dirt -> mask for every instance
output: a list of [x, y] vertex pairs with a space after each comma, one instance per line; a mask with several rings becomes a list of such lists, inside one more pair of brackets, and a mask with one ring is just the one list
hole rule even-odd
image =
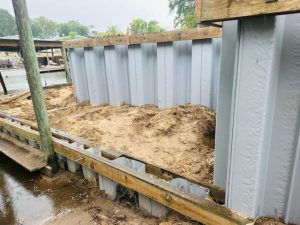
[[[73, 95], [73, 91], [72, 87], [64, 87], [57, 89], [50, 89], [45, 91], [45, 95], [51, 126], [55, 128], [89, 140], [93, 145], [98, 146], [112, 147], [122, 152], [144, 160], [148, 162], [171, 170], [198, 181], [212, 183], [213, 175], [214, 153], [215, 113], [206, 107], [193, 105], [181, 106], [163, 110], [151, 105], [147, 105], [139, 107], [135, 107], [127, 105], [117, 106], [91, 106], [87, 104], [77, 104]], [[15, 116], [31, 121], [35, 121], [31, 100], [23, 97], [7, 103], [0, 103], [0, 111], [4, 111]]]
[[136, 202], [126, 198], [121, 199], [117, 202], [109, 200], [103, 192], [96, 186], [85, 181], [81, 175], [71, 173], [67, 171], [61, 171], [53, 178], [43, 176], [39, 173], [31, 173], [27, 172], [18, 165], [4, 156], [0, 155], [0, 225], [7, 225], [96, 225], [116, 225], [127, 224], [138, 225], [143, 224], [156, 225], [187, 224], [185, 225], [199, 224], [191, 220], [174, 212], [163, 218], [156, 218], [150, 217], [142, 213], [138, 208]]
[[258, 218], [255, 222], [254, 225], [284, 225], [284, 223], [282, 223], [279, 219], [275, 219], [270, 217], [262, 217]]
[[138, 209], [136, 203], [124, 200], [121, 200], [117, 203], [109, 200], [98, 188], [83, 182], [83, 178], [77, 175], [66, 172], [67, 173], [62, 173], [54, 179], [50, 179], [50, 182], [58, 182], [63, 183], [68, 182], [80, 187], [81, 186], [89, 186], [84, 195], [79, 196], [79, 204], [74, 208], [67, 208], [63, 210], [59, 210], [57, 214], [43, 223], [43, 225], [64, 225], [68, 224], [77, 225], [88, 225], [92, 224], [107, 225], [138, 225], [143, 224], [152, 225], [185, 225], [200, 224], [193, 221], [188, 218], [173, 212], [166, 217], [162, 218], [154, 218], [146, 215]]

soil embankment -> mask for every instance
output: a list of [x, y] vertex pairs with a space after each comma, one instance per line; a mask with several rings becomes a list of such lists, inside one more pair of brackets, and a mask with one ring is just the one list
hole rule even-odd
[[[45, 93], [47, 106], [52, 127], [89, 140], [94, 146], [101, 146], [112, 147], [122, 152], [144, 160], [148, 162], [174, 171], [178, 173], [198, 181], [212, 182], [213, 173], [214, 155], [215, 113], [206, 107], [190, 105], [161, 110], [154, 106], [148, 105], [140, 107], [133, 107], [128, 105], [118, 106], [93, 106], [75, 103], [72, 86], [63, 88], [46, 90]], [[20, 118], [33, 121], [35, 120], [31, 100], [20, 98], [5, 104], [0, 105], [0, 111], [4, 111]]]

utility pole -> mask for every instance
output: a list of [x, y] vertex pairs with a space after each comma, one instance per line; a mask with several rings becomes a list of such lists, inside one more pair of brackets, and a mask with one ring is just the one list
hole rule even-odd
[[50, 126], [47, 109], [45, 103], [43, 90], [41, 82], [40, 77], [36, 53], [31, 29], [30, 22], [27, 9], [26, 0], [12, 0], [18, 30], [20, 39], [20, 44], [22, 52], [28, 81], [32, 98], [33, 105], [36, 118], [39, 130], [40, 137], [41, 143], [41, 147], [44, 153], [47, 164], [51, 167], [54, 173], [58, 171], [59, 167], [53, 147], [52, 134], [51, 136]]
[[66, 50], [63, 48], [61, 48], [61, 51], [63, 60], [66, 73], [66, 79], [68, 83], [72, 83], [72, 81], [70, 69], [67, 56]]

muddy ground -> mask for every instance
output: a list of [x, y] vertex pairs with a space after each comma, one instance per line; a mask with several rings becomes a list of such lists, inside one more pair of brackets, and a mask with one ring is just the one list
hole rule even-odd
[[134, 225], [179, 225], [183, 224], [187, 225], [198, 224], [189, 219], [174, 212], [164, 218], [156, 218], [150, 217], [144, 214], [139, 210], [135, 201], [129, 198], [123, 198], [116, 202], [110, 200], [101, 192], [97, 186], [87, 183], [81, 175], [74, 174], [67, 171], [62, 171], [53, 178], [42, 176], [38, 173], [31, 173], [27, 172], [18, 165], [0, 154], [0, 225], [123, 225], [127, 224]]
[[[206, 107], [189, 105], [176, 107], [160, 111], [157, 107], [149, 105], [140, 107], [134, 107], [127, 105], [117, 106], [93, 106], [76, 103], [73, 95], [73, 91], [72, 87], [64, 87], [64, 88], [45, 90], [46, 102], [52, 127], [89, 140], [94, 146], [101, 146], [112, 147], [122, 152], [144, 160], [148, 162], [171, 170], [198, 181], [202, 181], [212, 183], [213, 174], [214, 154], [215, 113]], [[5, 104], [0, 104], [0, 111], [4, 111], [20, 118], [33, 121], [35, 120], [31, 100], [23, 99], [18, 99]]]

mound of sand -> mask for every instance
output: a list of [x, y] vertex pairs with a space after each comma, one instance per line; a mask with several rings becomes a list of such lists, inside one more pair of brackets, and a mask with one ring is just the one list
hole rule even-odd
[[[63, 88], [46, 90], [45, 93], [46, 102], [52, 127], [89, 140], [96, 146], [100, 146], [113, 147], [120, 151], [159, 166], [167, 168], [183, 175], [199, 181], [212, 182], [214, 157], [215, 113], [206, 107], [190, 105], [161, 110], [154, 106], [150, 105], [139, 107], [135, 107], [127, 105], [117, 106], [93, 106], [75, 103], [72, 86]], [[31, 100], [26, 98], [20, 98], [7, 103], [1, 103], [1, 110], [21, 118], [33, 121], [35, 120]]]

